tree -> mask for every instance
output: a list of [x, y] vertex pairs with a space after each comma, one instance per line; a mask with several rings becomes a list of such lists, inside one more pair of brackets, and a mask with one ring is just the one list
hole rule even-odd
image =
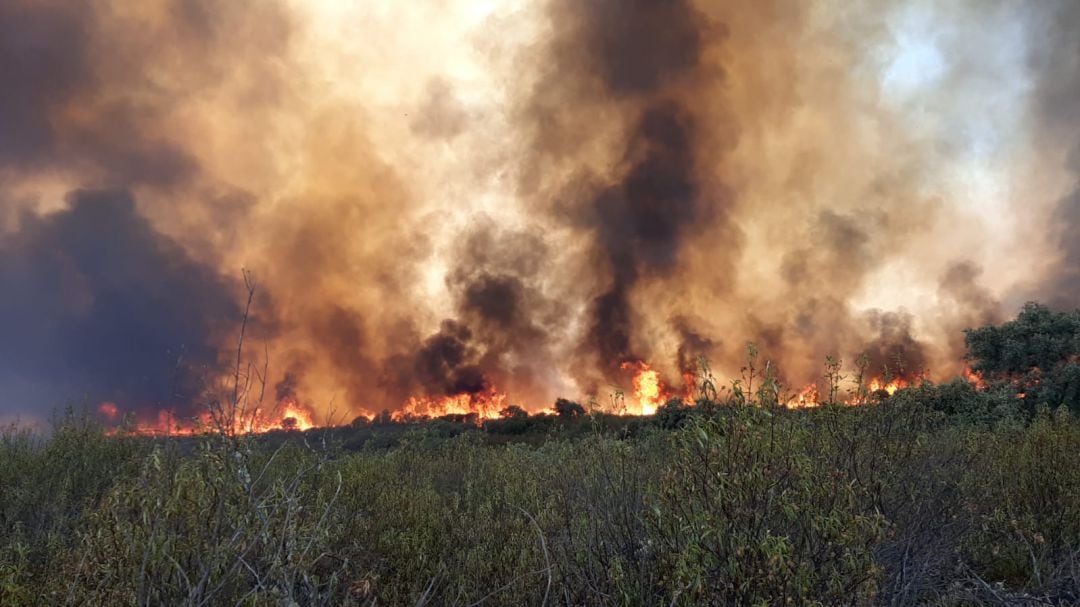
[[1080, 311], [1056, 312], [1037, 303], [1029, 302], [1022, 309], [1016, 319], [996, 326], [992, 325], [965, 331], [965, 341], [972, 370], [991, 382], [1011, 383], [1024, 398], [1029, 407], [1044, 405], [1055, 407], [1064, 405], [1080, 412]]
[[523, 419], [528, 417], [528, 413], [522, 407], [515, 405], [510, 405], [500, 411], [500, 416], [505, 419]]
[[585, 410], [583, 406], [576, 402], [561, 398], [558, 398], [555, 403], [554, 407], [558, 416], [563, 419], [570, 419], [583, 416], [585, 415]]

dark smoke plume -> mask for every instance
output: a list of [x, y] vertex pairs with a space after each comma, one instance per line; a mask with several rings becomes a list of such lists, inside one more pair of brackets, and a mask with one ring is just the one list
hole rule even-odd
[[43, 217], [26, 216], [20, 233], [0, 243], [0, 346], [0, 385], [7, 387], [0, 396], [0, 410], [24, 410], [42, 404], [91, 404], [106, 400], [128, 407], [193, 405], [202, 380], [214, 373], [218, 360], [218, 336], [240, 320], [234, 292], [216, 272], [192, 261], [176, 243], [158, 233], [137, 212], [130, 194], [120, 191], [79, 191], [69, 196], [70, 209]]
[[[603, 271], [590, 276], [595, 292], [588, 307], [588, 320], [578, 352], [606, 381], [617, 379], [621, 363], [649, 356], [650, 346], [641, 342], [633, 296], [640, 283], [675, 274], [688, 239], [704, 224], [721, 231], [731, 201], [719, 187], [720, 195], [704, 193], [709, 184], [698, 176], [702, 138], [710, 128], [695, 116], [694, 95], [705, 95], [720, 71], [705, 60], [706, 36], [722, 33], [722, 29], [711, 23], [689, 3], [636, 0], [632, 2], [554, 2], [550, 15], [558, 30], [550, 50], [557, 66], [530, 105], [533, 119], [537, 121], [536, 163], [547, 163], [546, 153], [563, 154], [573, 135], [561, 130], [578, 128], [561, 108], [580, 108], [586, 116], [591, 108], [617, 117], [626, 130], [622, 151], [612, 158], [609, 175], [590, 179], [594, 184], [562, 197], [555, 210], [559, 217], [568, 216], [593, 242]], [[583, 381], [594, 382], [601, 378], [587, 379], [588, 372], [578, 374]]]

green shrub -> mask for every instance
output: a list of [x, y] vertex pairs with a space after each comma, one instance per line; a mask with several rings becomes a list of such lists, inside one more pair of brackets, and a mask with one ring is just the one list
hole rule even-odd
[[873, 559], [873, 547], [882, 538], [886, 523], [879, 514], [861, 511], [858, 488], [847, 474], [810, 455], [805, 446], [815, 440], [795, 415], [775, 414], [763, 409], [741, 408], [724, 418], [694, 419], [678, 437], [674, 460], [652, 509], [651, 517], [665, 580], [683, 603], [721, 605], [864, 604], [874, 595], [879, 574]]

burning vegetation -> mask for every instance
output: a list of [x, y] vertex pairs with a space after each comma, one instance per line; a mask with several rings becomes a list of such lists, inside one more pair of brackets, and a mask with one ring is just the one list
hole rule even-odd
[[[822, 379], [799, 388], [786, 386], [770, 360], [759, 368], [759, 350], [754, 344], [746, 345], [747, 361], [740, 377], [721, 384], [703, 357], [697, 361], [698, 370], [684, 372], [682, 385], [669, 384], [647, 362], [638, 360], [621, 363], [628, 390], [613, 387], [605, 400], [592, 395], [583, 400], [588, 406], [560, 397], [551, 408], [533, 412], [539, 418], [575, 419], [590, 414], [629, 418], [670, 416], [672, 411], [711, 411], [718, 406], [811, 409], [827, 405], [852, 407], [881, 405], [904, 391], [938, 390], [925, 371], [911, 371], [899, 355], [877, 375], [870, 369], [871, 357], [865, 353], [856, 358], [854, 371], [847, 373], [841, 359], [826, 357]], [[1056, 313], [1036, 304], [1028, 304], [1015, 321], [967, 331], [969, 366], [948, 385], [965, 385], [975, 394], [1004, 395], [1023, 403], [1030, 413], [1041, 407], [1080, 409], [1080, 312]], [[243, 434], [283, 431], [304, 431], [335, 423], [317, 421], [315, 413], [295, 399], [286, 386], [278, 386], [278, 402], [265, 409], [250, 382], [233, 392], [234, 402], [208, 405], [193, 415], [181, 416], [172, 409], [153, 409], [123, 413], [114, 402], [102, 402], [97, 408], [97, 416], [116, 434], [187, 436], [206, 433]], [[435, 420], [487, 428], [490, 422], [528, 419], [529, 410], [511, 403], [509, 396], [481, 378], [455, 386], [470, 385], [476, 390], [455, 392], [442, 396], [410, 397], [400, 408], [353, 419], [352, 426], [383, 423], [414, 424]]]
[[[631, 392], [611, 391], [609, 404], [557, 399], [551, 410], [531, 413], [503, 402], [493, 386], [456, 397], [410, 401], [407, 408], [298, 436], [309, 422], [291, 401], [271, 415], [236, 416], [264, 426], [241, 427], [208, 417], [214, 433], [167, 440], [145, 434], [181, 425], [169, 414], [130, 432], [112, 431], [72, 412], [60, 419], [47, 441], [14, 427], [0, 428], [0, 596], [6, 604], [31, 605], [61, 589], [70, 604], [277, 603], [283, 596], [296, 605], [342, 605], [493, 602], [516, 605], [577, 604], [622, 604], [620, 596], [642, 605], [779, 604], [925, 605], [932, 604], [1075, 605], [1080, 599], [1080, 421], [1080, 312], [1060, 313], [1029, 304], [1015, 320], [968, 331], [968, 376], [937, 384], [917, 376], [874, 375], [864, 355], [850, 369], [837, 359], [826, 359], [821, 381], [788, 396], [773, 365], [749, 346], [742, 376], [721, 387], [705, 360], [698, 360], [690, 401], [642, 360], [622, 364]], [[96, 414], [115, 419], [121, 409], [104, 402]], [[241, 388], [234, 403], [252, 402]], [[208, 583], [191, 583], [201, 571]]]
[[[403, 0], [0, 0], [0, 605], [891, 605], [1080, 605], [1080, 37], [1078, 0], [813, 0]], [[30, 431], [60, 409], [51, 433]]]

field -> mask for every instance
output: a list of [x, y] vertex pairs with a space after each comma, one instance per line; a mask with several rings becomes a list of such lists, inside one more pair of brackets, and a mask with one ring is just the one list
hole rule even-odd
[[[1031, 420], [960, 384], [905, 390], [877, 405], [792, 411], [749, 406], [694, 410], [686, 415], [629, 420], [604, 416], [555, 418], [544, 433], [507, 435], [446, 422], [247, 437], [212, 437], [178, 440], [106, 437], [91, 421], [68, 416], [47, 441], [15, 429], [4, 433], [0, 455], [0, 596], [4, 605], [65, 604], [309, 605], [778, 604], [1008, 605], [1075, 604], [1080, 598], [1080, 424], [1069, 412], [1039, 412]], [[944, 413], [942, 402], [965, 402], [967, 410]], [[344, 447], [359, 435], [367, 438], [357, 451]]]

